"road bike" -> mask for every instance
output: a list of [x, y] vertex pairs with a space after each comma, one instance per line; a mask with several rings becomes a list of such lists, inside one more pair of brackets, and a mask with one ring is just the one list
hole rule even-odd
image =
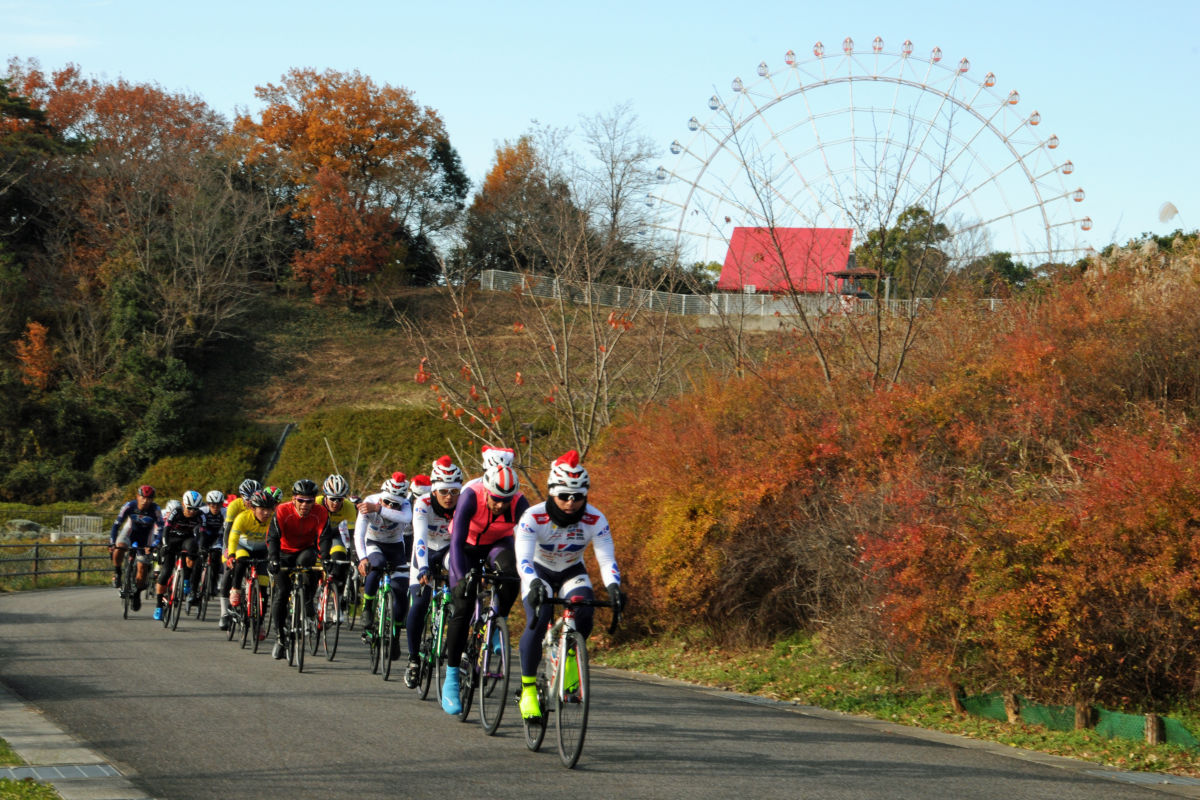
[[358, 573], [357, 569], [352, 569], [346, 581], [340, 603], [346, 617], [346, 622], [350, 631], [354, 629], [362, 604], [363, 577]]
[[201, 546], [199, 550], [198, 558], [202, 560], [202, 566], [197, 584], [193, 595], [198, 609], [196, 618], [200, 621], [206, 621], [210, 598], [217, 594], [217, 582], [219, 550], [215, 548]]
[[422, 700], [428, 697], [431, 684], [441, 687], [443, 680], [443, 672], [446, 655], [446, 636], [451, 598], [451, 591], [446, 579], [445, 570], [439, 570], [437, 575], [432, 577], [428, 584], [431, 589], [432, 596], [428, 607], [418, 653], [419, 665], [417, 689]]
[[480, 721], [486, 733], [492, 736], [497, 729], [503, 714], [510, 681], [510, 663], [511, 651], [506, 618], [497, 615], [499, 584], [520, 582], [518, 577], [502, 574], [488, 567], [483, 570], [473, 569], [468, 574], [468, 595], [470, 583], [475, 583], [475, 604], [460, 665], [460, 721], [467, 720], [475, 695], [479, 695]]
[[188, 568], [185, 566], [186, 558], [183, 552], [176, 554], [176, 562], [167, 583], [167, 590], [164, 596], [164, 606], [161, 620], [164, 627], [169, 627], [174, 631], [177, 627], [184, 603], [184, 571]]
[[340, 594], [333, 576], [328, 572], [324, 572], [318, 587], [317, 600], [316, 636], [311, 640], [312, 655], [316, 656], [323, 647], [327, 660], [332, 661], [337, 649], [341, 624], [341, 615]]
[[123, 557], [120, 581], [120, 595], [123, 606], [123, 618], [127, 619], [131, 610], [138, 610], [132, 607], [136, 604], [140, 607], [138, 596], [142, 590], [137, 584], [138, 548], [130, 546]]
[[[620, 619], [620, 612], [611, 601], [549, 598], [544, 602], [564, 606], [562, 616], [547, 626], [543, 644], [543, 656], [537, 670], [537, 689], [541, 717], [523, 720], [525, 739], [528, 748], [537, 752], [543, 741], [548, 723], [548, 714], [552, 709], [555, 715], [558, 750], [563, 765], [569, 769], [574, 767], [580, 756], [585, 738], [590, 702], [590, 681], [586, 641], [576, 628], [575, 614], [578, 607], [606, 607], [614, 609], [609, 632], [615, 631]], [[536, 608], [529, 629], [536, 627]], [[516, 695], [519, 704], [520, 691]]]
[[387, 562], [384, 567], [379, 586], [376, 593], [375, 603], [377, 612], [371, 626], [364, 629], [363, 636], [370, 649], [371, 674], [380, 673], [385, 681], [389, 679], [393, 661], [393, 653], [399, 650], [392, 643], [399, 640], [400, 631], [404, 629], [404, 621], [395, 619], [393, 615], [393, 592], [397, 590], [392, 585], [393, 574], [397, 574], [401, 568]]
[[285, 615], [287, 660], [289, 666], [296, 666], [299, 672], [303, 672], [305, 653], [305, 638], [315, 636], [315, 618], [310, 618], [306, 611], [305, 586], [308, 574], [315, 568], [298, 566], [290, 569], [292, 586], [289, 596], [287, 615]]

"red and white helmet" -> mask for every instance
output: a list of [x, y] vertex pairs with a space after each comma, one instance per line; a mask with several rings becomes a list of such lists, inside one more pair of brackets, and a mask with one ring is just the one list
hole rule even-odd
[[481, 456], [485, 471], [492, 466], [500, 464], [511, 467], [514, 461], [515, 453], [513, 449], [509, 448], [499, 448], [483, 445]]
[[463, 481], [463, 475], [461, 469], [454, 464], [449, 455], [444, 455], [433, 462], [430, 477], [432, 490], [457, 489], [461, 488]]
[[430, 493], [432, 488], [430, 476], [423, 474], [417, 474], [412, 479], [410, 487], [410, 492], [414, 498], [418, 498]]
[[483, 483], [485, 491], [494, 498], [501, 499], [513, 498], [519, 491], [519, 480], [515, 471], [509, 466], [502, 464], [495, 464], [487, 469], [483, 477]]
[[554, 494], [556, 489], [565, 489], [571, 492], [580, 492], [587, 495], [589, 487], [589, 478], [587, 470], [580, 463], [578, 451], [570, 450], [554, 461], [551, 467], [548, 482], [549, 493]]
[[409, 484], [405, 473], [398, 471], [391, 474], [391, 477], [385, 480], [381, 486], [381, 492], [386, 498], [398, 502], [404, 500], [409, 487]]

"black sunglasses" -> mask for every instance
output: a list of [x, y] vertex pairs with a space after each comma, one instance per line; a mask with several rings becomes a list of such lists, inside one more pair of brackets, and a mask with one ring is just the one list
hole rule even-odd
[[560, 493], [555, 495], [556, 498], [569, 501], [577, 501], [586, 499], [586, 494], [582, 493]]
[[392, 500], [381, 500], [382, 504], [387, 507], [393, 509], [398, 509], [402, 506], [400, 503]]
[[304, 505], [309, 505], [314, 503], [316, 499], [312, 498], [296, 497], [294, 499], [297, 504]]

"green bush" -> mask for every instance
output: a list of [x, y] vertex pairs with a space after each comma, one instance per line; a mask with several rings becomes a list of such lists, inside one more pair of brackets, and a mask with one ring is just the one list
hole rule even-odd
[[[181, 496], [183, 492], [192, 489], [204, 494], [215, 488], [230, 494], [246, 477], [260, 479], [264, 454], [269, 453], [274, 444], [274, 438], [262, 428], [247, 424], [223, 431], [220, 437], [201, 450], [166, 457], [151, 465], [142, 475], [139, 481], [155, 487], [160, 505], [165, 504], [168, 499]], [[134, 487], [130, 486], [127, 494], [132, 497]]]
[[379, 483], [393, 471], [400, 470], [410, 475], [429, 472], [432, 461], [443, 454], [464, 458], [464, 473], [477, 469], [478, 446], [454, 423], [442, 420], [418, 409], [381, 409], [367, 410], [342, 408], [318, 412], [307, 417], [287, 439], [277, 464], [268, 477], [267, 483], [280, 486], [287, 493], [294, 481], [307, 477], [319, 483], [335, 469], [328, 449], [332, 449], [338, 471], [349, 481], [353, 493], [364, 495], [374, 491]]

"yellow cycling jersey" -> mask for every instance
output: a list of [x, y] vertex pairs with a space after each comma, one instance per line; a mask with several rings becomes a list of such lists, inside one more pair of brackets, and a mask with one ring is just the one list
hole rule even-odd
[[227, 545], [226, 553], [237, 553], [240, 539], [244, 538], [249, 542], [258, 542], [265, 543], [267, 532], [270, 524], [271, 516], [263, 523], [259, 522], [251, 508], [243, 511], [235, 518], [231, 528]]
[[245, 503], [242, 497], [239, 496], [229, 503], [225, 510], [225, 521], [230, 522], [235, 521], [241, 513], [249, 508]]
[[329, 509], [324, 495], [318, 495], [316, 502], [319, 504], [324, 505], [329, 512], [329, 523], [332, 528], [338, 529], [342, 521], [346, 522], [349, 531], [353, 532], [357, 517], [356, 507], [347, 500], [343, 502], [341, 509], [336, 513]]

